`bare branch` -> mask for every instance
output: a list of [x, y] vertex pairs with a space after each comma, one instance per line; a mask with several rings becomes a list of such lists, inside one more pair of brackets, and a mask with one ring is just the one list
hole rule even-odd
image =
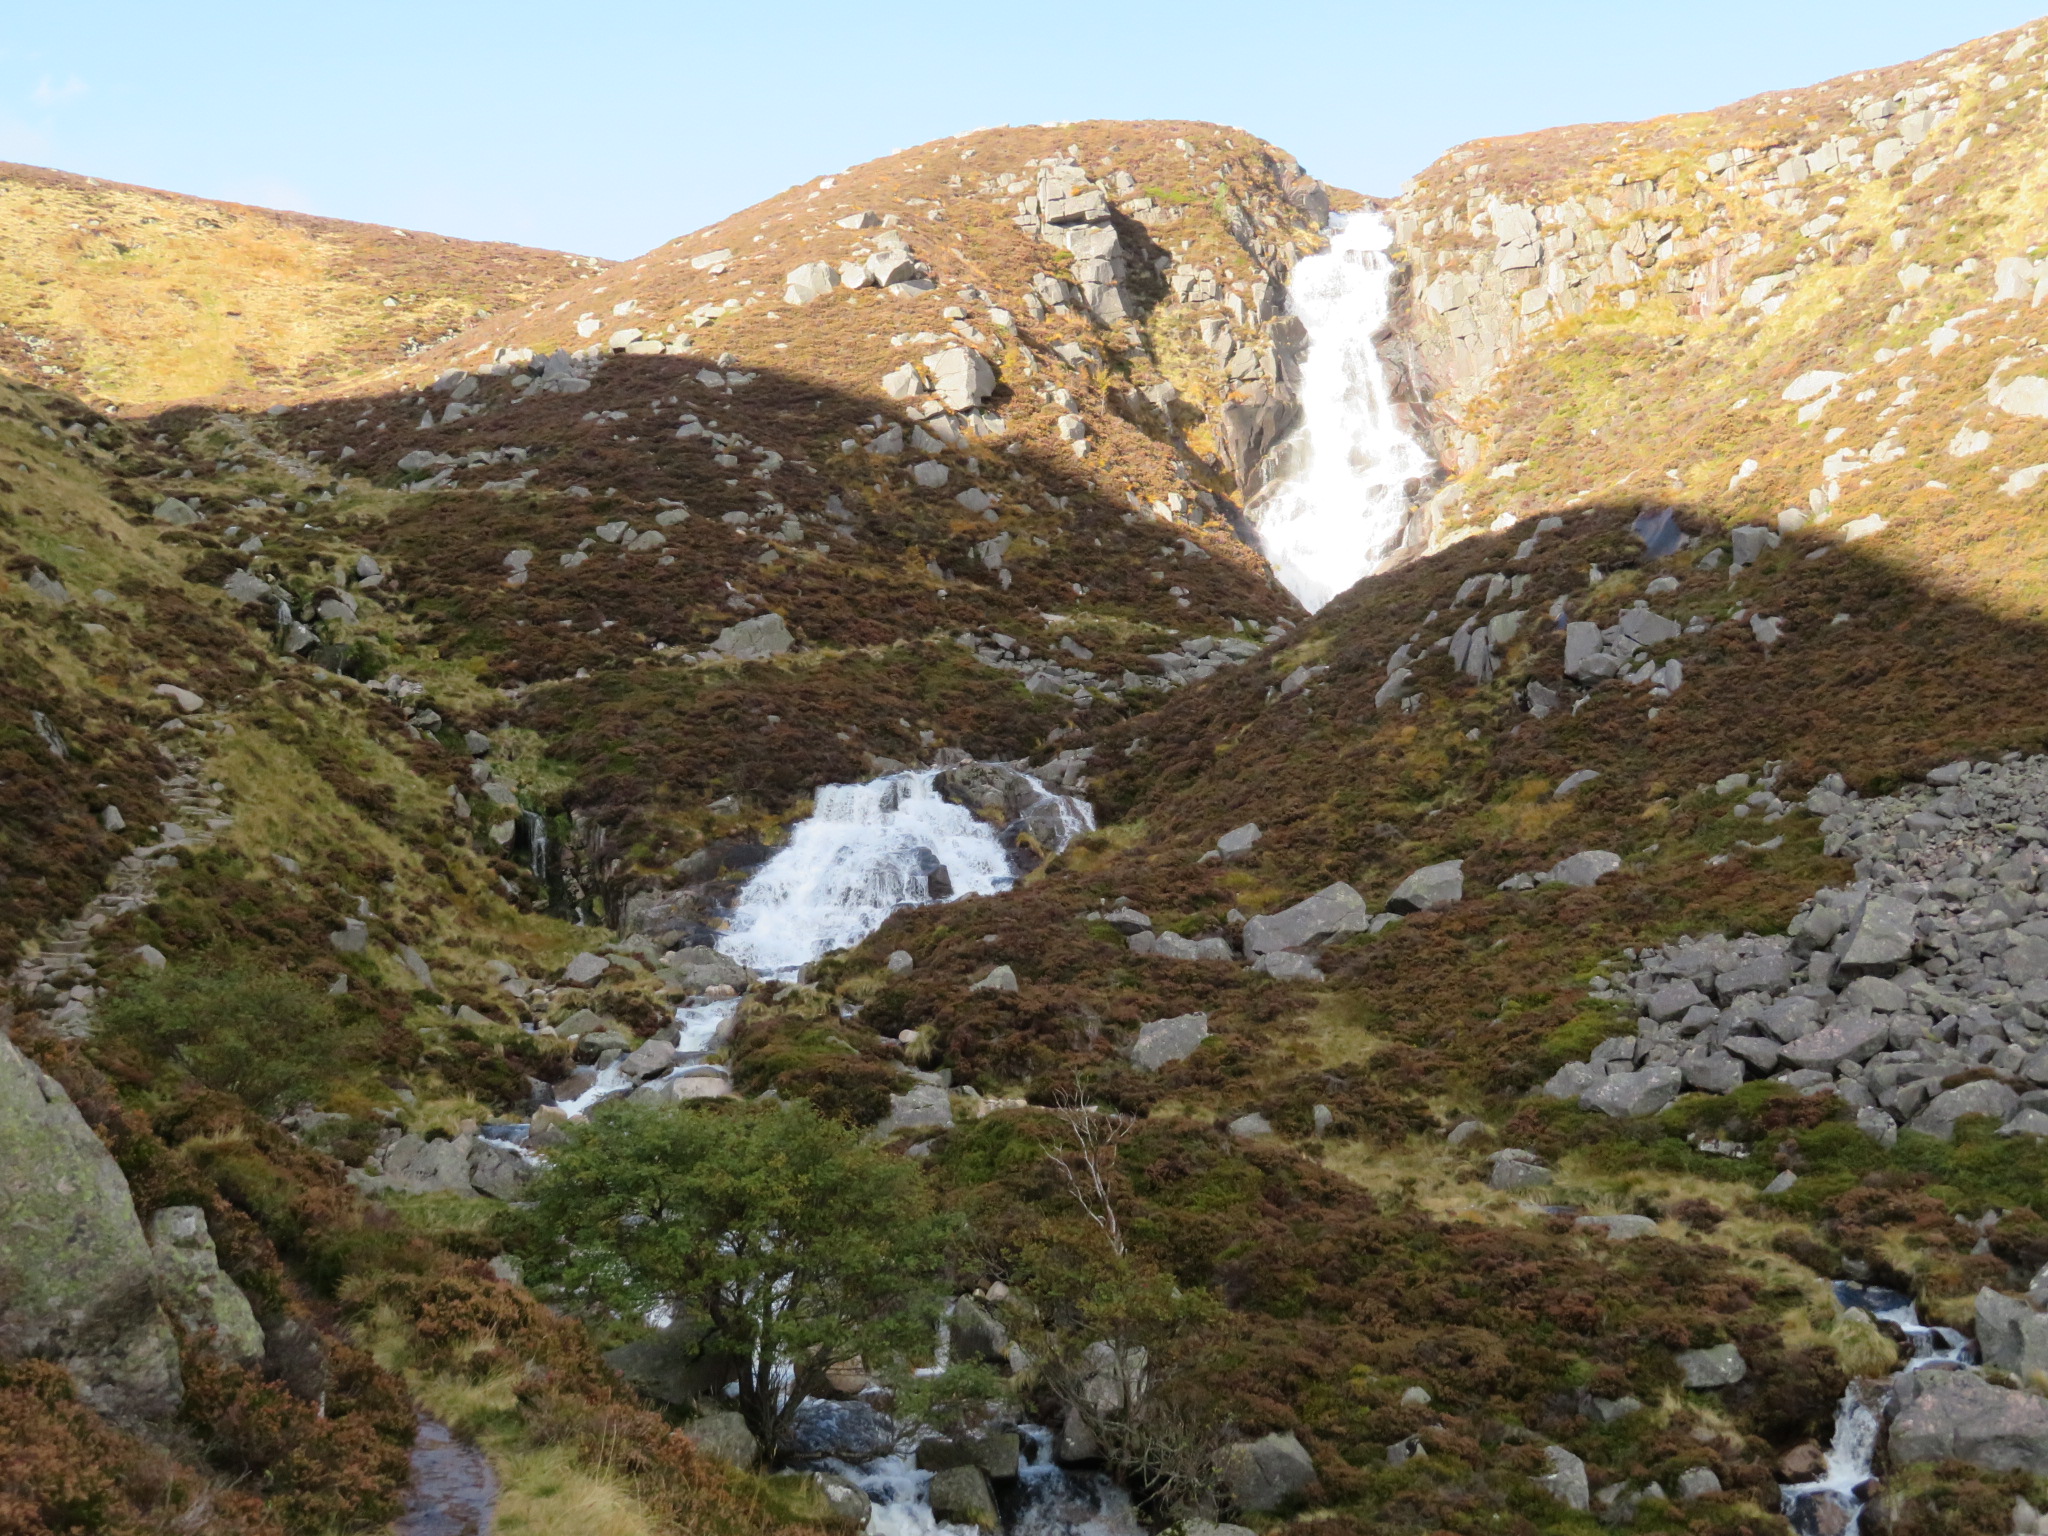
[[1127, 1253], [1109, 1180], [1119, 1146], [1136, 1126], [1132, 1117], [1102, 1111], [1087, 1104], [1077, 1079], [1072, 1088], [1057, 1093], [1052, 1113], [1066, 1132], [1066, 1144], [1046, 1151], [1045, 1158], [1061, 1171], [1071, 1194], [1084, 1213], [1101, 1229], [1116, 1256]]

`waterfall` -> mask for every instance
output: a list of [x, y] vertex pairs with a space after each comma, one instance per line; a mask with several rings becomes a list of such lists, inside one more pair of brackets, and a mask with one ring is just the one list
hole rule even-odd
[[527, 838], [530, 872], [544, 889], [548, 883], [548, 861], [549, 847], [545, 817], [539, 812], [523, 811], [520, 816]]
[[1326, 251], [1297, 264], [1289, 289], [1290, 307], [1306, 328], [1309, 344], [1301, 378], [1302, 423], [1288, 446], [1285, 475], [1249, 511], [1266, 555], [1279, 581], [1312, 612], [1381, 566], [1401, 540], [1409, 505], [1409, 486], [1435, 470], [1434, 458], [1405, 431], [1376, 343], [1387, 326], [1394, 265], [1386, 253], [1394, 233], [1374, 209], [1365, 209], [1347, 216]]
[[[797, 826], [787, 846], [764, 864], [743, 889], [717, 950], [762, 974], [786, 977], [826, 953], [860, 943], [898, 908], [964, 896], [993, 894], [1014, 885], [1014, 870], [996, 829], [940, 795], [934, 784], [939, 770], [916, 770], [888, 775], [863, 784], [822, 786], [812, 815]], [[1039, 790], [1060, 803], [1059, 823], [1066, 838], [1093, 827], [1092, 813], [1085, 801], [1054, 795], [1040, 784]]]
[[[1870, 1479], [1889, 1390], [1881, 1380], [1851, 1380], [1838, 1407], [1824, 1474], [1817, 1480], [1781, 1487], [1781, 1511], [1801, 1536], [1857, 1536], [1863, 1506], [1856, 1490]], [[1932, 1364], [1968, 1361], [1973, 1352], [1969, 1341], [1958, 1331], [1922, 1323], [1911, 1298], [1898, 1292], [1837, 1281], [1833, 1288], [1842, 1307], [1861, 1307], [1876, 1320], [1896, 1327], [1910, 1343], [1911, 1355], [1902, 1368], [1909, 1372]]]

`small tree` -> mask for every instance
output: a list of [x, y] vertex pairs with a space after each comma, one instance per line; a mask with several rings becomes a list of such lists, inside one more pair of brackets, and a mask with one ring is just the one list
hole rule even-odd
[[877, 1149], [801, 1101], [670, 1106], [619, 1105], [603, 1108], [572, 1133], [531, 1188], [528, 1207], [506, 1212], [507, 1233], [526, 1261], [527, 1282], [543, 1294], [639, 1319], [665, 1307], [677, 1322], [701, 1330], [703, 1346], [739, 1359], [738, 1407], [770, 1460], [781, 1450], [798, 1407], [822, 1389], [830, 1365], [856, 1355], [878, 1362], [931, 1344], [944, 1294], [939, 1278], [951, 1222], [934, 1213], [917, 1167]]

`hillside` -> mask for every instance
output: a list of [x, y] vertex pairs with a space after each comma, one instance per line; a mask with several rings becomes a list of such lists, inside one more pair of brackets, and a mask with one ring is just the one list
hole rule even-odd
[[487, 315], [546, 293], [599, 264], [575, 256], [295, 214], [141, 188], [29, 166], [0, 163], [0, 362], [10, 373], [99, 406], [146, 412], [189, 399], [259, 407], [396, 363]]
[[[2026, 1536], [2047, 1504], [2048, 722], [2030, 244], [2041, 68], [2022, 32], [1881, 73], [1680, 119], [1560, 130], [1456, 150], [1388, 206], [1402, 276], [1387, 359], [1440, 460], [1399, 564], [1306, 616], [1247, 543], [1244, 517], [1299, 419], [1304, 332], [1284, 285], [1343, 204], [1279, 149], [1213, 124], [1103, 122], [973, 133], [819, 179], [607, 271], [489, 246], [418, 300], [439, 338], [402, 358], [335, 318], [421, 240], [238, 210], [265, 239], [232, 258], [303, 274], [274, 290], [275, 389], [224, 371], [102, 413], [66, 373], [0, 386], [0, 1166], [0, 1398], [0, 1505], [24, 1532], [378, 1529], [429, 1486], [495, 1481], [499, 1530], [1011, 1532], [1031, 1536], [1680, 1531]], [[860, 1281], [769, 1349], [732, 1320], [763, 1297], [800, 1301], [837, 1262]], [[88, 327], [68, 368], [116, 379], [130, 340]], [[29, 240], [49, 262], [59, 203], [97, 190], [51, 174]], [[809, 942], [859, 909], [887, 919], [847, 949]], [[136, 344], [226, 356], [145, 315]], [[763, 1281], [747, 1264], [803, 1230], [803, 1260]], [[798, 965], [743, 947], [768, 910]], [[434, 1449], [445, 1425], [460, 1476], [415, 1479]], [[779, 1420], [759, 1406], [801, 1379], [815, 1399]]]
[[2041, 29], [2032, 27], [1967, 44], [1924, 60], [1687, 116], [1547, 132], [1462, 146], [1426, 170], [1393, 206], [1408, 272], [1400, 338], [1450, 477], [1429, 503], [1431, 545], [1512, 518], [1631, 496], [1850, 539], [1875, 535], [1884, 555], [1977, 595], [2011, 616], [2038, 616], [2047, 597], [2036, 540], [2048, 442], [2036, 373], [2043, 145]]

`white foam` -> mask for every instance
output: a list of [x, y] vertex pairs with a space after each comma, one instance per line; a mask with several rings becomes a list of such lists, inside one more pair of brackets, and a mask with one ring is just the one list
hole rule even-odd
[[1386, 253], [1393, 231], [1369, 208], [1348, 216], [1326, 251], [1298, 263], [1289, 286], [1289, 305], [1309, 332], [1300, 388], [1303, 418], [1289, 451], [1292, 471], [1250, 510], [1263, 549], [1280, 582], [1312, 612], [1382, 566], [1398, 545], [1407, 516], [1410, 484], [1434, 470], [1434, 460], [1404, 427], [1376, 342], [1387, 325], [1394, 265]]

